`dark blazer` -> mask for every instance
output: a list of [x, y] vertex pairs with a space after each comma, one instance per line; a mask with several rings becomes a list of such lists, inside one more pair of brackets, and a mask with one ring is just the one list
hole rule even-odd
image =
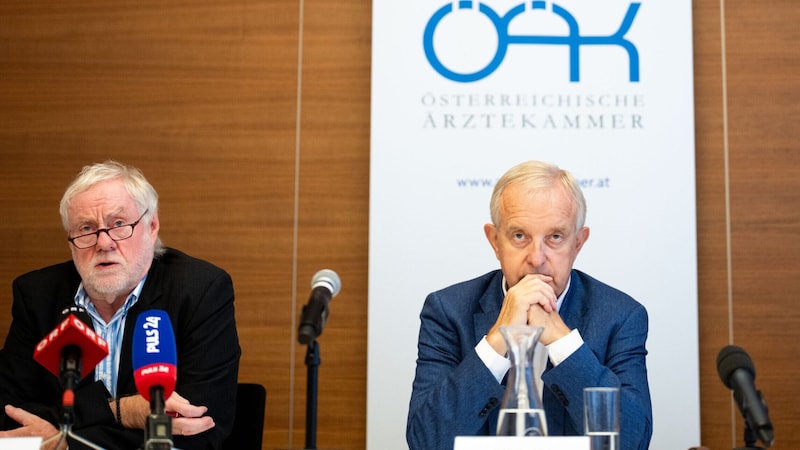
[[[413, 384], [407, 427], [407, 440], [411, 450], [452, 449], [455, 436], [495, 435], [499, 408], [505, 389], [479, 358], [474, 348], [496, 321], [503, 303], [502, 272], [497, 270], [475, 279], [454, 285], [428, 295], [422, 309], [416, 375]], [[542, 399], [550, 435], [583, 435], [583, 387], [610, 386], [621, 388], [621, 450], [648, 449], [652, 431], [652, 411], [645, 363], [648, 320], [646, 309], [627, 295], [577, 270], [572, 270], [570, 287], [560, 309], [560, 315], [570, 329], [578, 329], [585, 343], [555, 369], [549, 362], [542, 376], [545, 386]]]
[[[234, 415], [240, 350], [234, 315], [234, 292], [231, 278], [225, 271], [206, 262], [168, 248], [165, 254], [154, 259], [139, 298], [127, 314], [119, 365], [118, 391], [120, 396], [137, 394], [132, 367], [132, 339], [138, 314], [151, 309], [160, 309], [168, 313], [175, 334], [178, 368], [176, 391], [193, 404], [206, 406], [217, 426], [194, 437], [173, 436], [174, 446], [185, 450], [218, 448], [232, 429]], [[63, 309], [74, 304], [74, 298], [81, 280], [73, 263], [69, 261], [22, 275], [13, 282], [12, 323], [4, 346], [0, 353], [0, 402], [23, 408], [44, 418], [59, 427], [59, 408], [62, 390], [58, 379], [32, 359], [35, 345], [54, 328]], [[81, 380], [75, 392], [75, 420], [72, 432], [107, 449], [135, 449], [143, 446], [144, 431], [124, 429], [116, 423], [115, 417], [108, 405], [109, 393], [101, 381], [95, 381], [93, 372]], [[0, 408], [0, 429], [16, 428], [18, 424], [6, 416]], [[78, 442], [70, 441], [70, 449], [83, 448]]]

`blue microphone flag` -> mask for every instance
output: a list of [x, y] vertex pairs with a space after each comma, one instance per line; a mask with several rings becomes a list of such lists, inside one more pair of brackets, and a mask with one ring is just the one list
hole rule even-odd
[[177, 377], [177, 355], [175, 339], [170, 319], [165, 311], [153, 309], [138, 315], [133, 341], [133, 360], [134, 378], [138, 391], [146, 400], [150, 401], [150, 392], [152, 387], [159, 386], [164, 389], [164, 399], [168, 398], [175, 389]]

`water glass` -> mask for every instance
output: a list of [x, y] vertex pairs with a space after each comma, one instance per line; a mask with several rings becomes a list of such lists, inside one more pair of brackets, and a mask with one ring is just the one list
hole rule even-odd
[[585, 435], [590, 437], [591, 450], [619, 450], [620, 393], [618, 388], [602, 387], [590, 387], [584, 389], [584, 403]]

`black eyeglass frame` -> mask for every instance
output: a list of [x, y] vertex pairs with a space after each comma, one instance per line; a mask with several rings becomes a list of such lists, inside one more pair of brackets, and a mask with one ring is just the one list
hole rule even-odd
[[[135, 228], [149, 211], [148, 209], [134, 222], [114, 227], [104, 228], [99, 229], [92, 233], [88, 233], [73, 237], [68, 237], [67, 240], [78, 249], [87, 249], [96, 246], [99, 239], [100, 233], [105, 232], [114, 242], [130, 239], [133, 235]], [[124, 238], [116, 238], [111, 235], [110, 231], [120, 229], [120, 228], [131, 227], [131, 231], [130, 235]], [[94, 244], [87, 246], [79, 246], [74, 240], [86, 237], [94, 234], [96, 237]]]

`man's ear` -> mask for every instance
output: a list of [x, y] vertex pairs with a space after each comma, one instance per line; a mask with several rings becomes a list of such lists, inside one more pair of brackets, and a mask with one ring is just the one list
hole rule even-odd
[[494, 251], [496, 256], [498, 255], [498, 245], [497, 241], [498, 233], [496, 228], [492, 223], [488, 223], [484, 225], [484, 232], [487, 239], [492, 247]]
[[160, 222], [157, 213], [156, 213], [151, 218], [149, 231], [151, 235], [155, 239], [158, 235], [158, 234], [160, 227]]
[[590, 228], [585, 226], [578, 230], [578, 234], [576, 242], [576, 254], [580, 251], [585, 243], [588, 239], [590, 234]]

